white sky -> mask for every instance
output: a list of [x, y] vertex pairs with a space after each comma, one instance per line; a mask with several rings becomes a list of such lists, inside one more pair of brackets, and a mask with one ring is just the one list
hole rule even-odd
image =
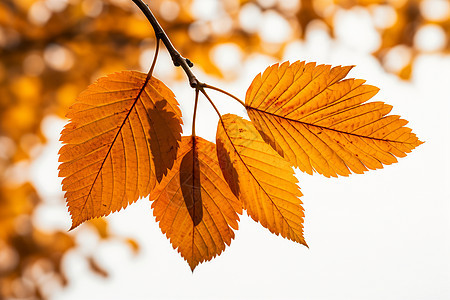
[[[273, 235], [243, 213], [235, 239], [223, 254], [209, 262], [199, 265], [192, 274], [189, 267], [161, 233], [152, 215], [149, 202], [143, 198], [125, 210], [107, 217], [115, 233], [136, 238], [143, 248], [137, 257], [119, 242], [99, 243], [87, 226], [81, 226], [71, 234], [79, 234], [80, 249], [69, 254], [64, 261], [70, 281], [69, 288], [56, 294], [54, 300], [85, 299], [345, 299], [450, 299], [450, 126], [448, 86], [450, 82], [450, 58], [434, 54], [424, 55], [418, 59], [411, 82], [404, 82], [384, 72], [377, 61], [367, 53], [375, 42], [362, 32], [352, 31], [359, 24], [343, 22], [350, 27], [337, 29], [350, 34], [333, 41], [321, 31], [310, 33], [306, 42], [297, 42], [286, 50], [285, 60], [304, 60], [335, 65], [356, 65], [349, 76], [364, 79], [382, 89], [372, 100], [384, 101], [394, 106], [393, 112], [410, 121], [409, 126], [425, 143], [394, 165], [347, 178], [329, 179], [317, 174], [312, 176], [297, 172], [305, 210], [305, 237], [310, 249]], [[35, 214], [45, 227], [69, 229], [70, 217], [63, 204], [60, 181], [57, 177], [57, 165], [58, 135], [65, 121], [50, 117], [42, 125], [52, 141], [31, 168], [33, 179], [48, 202]], [[241, 76], [233, 82], [221, 82], [202, 74], [200, 70], [194, 69], [199, 79], [225, 89], [243, 99], [247, 88], [255, 75], [274, 61], [267, 57], [255, 55], [243, 63], [237, 62]], [[197, 134], [214, 142], [217, 117], [205, 101], [201, 101], [198, 115]], [[190, 134], [193, 92], [186, 83], [170, 85], [181, 104], [185, 119], [185, 134]], [[94, 248], [97, 260], [110, 272], [110, 278], [104, 279], [89, 272], [80, 254]], [[243, 108], [230, 99], [212, 92], [210, 94], [223, 114], [229, 112], [243, 115]], [[222, 51], [224, 60], [237, 61], [235, 56], [227, 57], [227, 51]], [[164, 78], [164, 67], [160, 75]]]

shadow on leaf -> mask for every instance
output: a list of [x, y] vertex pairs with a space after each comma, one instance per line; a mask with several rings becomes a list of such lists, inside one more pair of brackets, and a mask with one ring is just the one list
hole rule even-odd
[[180, 168], [180, 181], [182, 193], [186, 207], [193, 222], [194, 226], [196, 226], [202, 221], [203, 215], [203, 209], [201, 192], [200, 173], [200, 169], [199, 165], [198, 154], [195, 148], [195, 143], [194, 147], [183, 157]]
[[250, 107], [247, 107], [248, 112], [247, 110], [249, 116], [252, 121], [252, 124], [256, 126], [255, 127], [264, 141], [268, 144], [271, 145], [274, 150], [278, 152], [280, 156], [285, 157], [285, 154], [282, 148], [277, 146], [277, 142], [276, 144], [275, 139], [272, 134], [272, 136], [270, 136], [263, 130], [261, 128], [266, 125], [259, 120], [261, 113], [257, 112]]
[[239, 198], [240, 191], [239, 182], [239, 178], [236, 170], [231, 160], [230, 156], [223, 143], [220, 139], [217, 139], [216, 142], [218, 160], [224, 177], [234, 195]]
[[162, 100], [155, 103], [154, 107], [148, 109], [148, 114], [149, 122], [151, 125], [149, 132], [150, 137], [149, 142], [154, 164], [154, 172], [159, 183], [163, 177], [172, 168], [177, 155], [179, 144], [178, 142], [181, 140], [181, 129], [180, 120], [173, 112], [169, 112], [166, 108], [168, 104], [166, 100]]

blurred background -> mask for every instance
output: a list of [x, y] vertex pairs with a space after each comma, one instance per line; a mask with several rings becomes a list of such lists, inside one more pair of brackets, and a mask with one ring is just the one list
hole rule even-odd
[[[376, 98], [394, 105], [394, 113], [406, 118], [424, 144], [397, 165], [348, 178], [326, 179], [297, 172], [306, 212], [305, 233], [310, 250], [274, 236], [244, 215], [232, 246], [218, 258], [199, 266], [192, 275], [187, 265], [160, 232], [155, 222], [147, 199], [142, 199], [128, 208], [107, 218], [90, 221], [69, 233], [70, 223], [57, 173], [57, 157], [59, 133], [66, 122], [64, 115], [79, 93], [100, 76], [127, 69], [147, 72], [154, 53], [155, 41], [152, 28], [131, 0], [1, 0], [0, 5], [0, 299], [299, 299], [450, 299], [450, 120], [450, 98], [447, 93], [450, 82], [450, 0], [146, 0], [180, 54], [194, 62], [194, 72], [201, 81], [223, 88], [243, 99], [247, 88], [256, 74], [274, 62], [302, 60], [339, 65], [356, 65], [350, 76], [364, 79], [382, 89]], [[184, 115], [184, 135], [190, 134], [194, 94], [182, 71], [175, 68], [163, 47], [154, 73], [176, 93]], [[217, 117], [204, 100], [199, 107], [198, 134], [214, 142]], [[229, 98], [210, 92], [222, 112], [245, 114], [242, 107]]]

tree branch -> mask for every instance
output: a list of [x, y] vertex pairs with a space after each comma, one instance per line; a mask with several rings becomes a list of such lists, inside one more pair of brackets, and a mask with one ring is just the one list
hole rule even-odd
[[181, 55], [175, 48], [171, 42], [169, 38], [157, 20], [148, 6], [141, 0], [132, 0], [144, 14], [150, 23], [154, 30], [155, 34], [157, 40], [162, 40], [172, 59], [174, 64], [176, 67], [181, 66], [185, 72], [188, 78], [191, 87], [195, 88], [201, 85], [200, 83], [190, 69], [194, 65], [190, 60], [183, 57]]

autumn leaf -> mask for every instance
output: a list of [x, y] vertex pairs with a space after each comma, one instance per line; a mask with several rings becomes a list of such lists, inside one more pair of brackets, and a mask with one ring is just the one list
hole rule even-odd
[[302, 194], [296, 184], [297, 180], [290, 164], [286, 161], [262, 139], [258, 132], [251, 123], [236, 115], [226, 114], [219, 122], [217, 132], [217, 149], [220, 165], [226, 179], [235, 195], [243, 201], [244, 207], [250, 216], [272, 232], [302, 244], [306, 245], [303, 235], [303, 220], [304, 214], [301, 206], [302, 202], [299, 198]]
[[72, 229], [88, 219], [107, 215], [119, 210], [141, 197], [147, 196], [155, 185], [172, 166], [175, 159], [181, 134], [181, 113], [173, 93], [160, 81], [154, 78], [149, 78], [144, 74], [132, 71], [127, 71], [109, 75], [100, 79], [81, 94], [74, 105], [70, 109], [67, 115], [70, 121], [61, 133], [61, 141], [65, 144], [59, 151], [59, 176], [63, 178], [63, 188], [72, 219]]
[[328, 177], [340, 175], [347, 176], [352, 172], [361, 173], [369, 169], [376, 169], [397, 162], [396, 157], [403, 157], [422, 142], [405, 126], [408, 122], [397, 116], [388, 114], [393, 107], [382, 102], [364, 103], [378, 93], [378, 88], [364, 84], [364, 80], [344, 78], [352, 67], [331, 67], [327, 65], [318, 65], [314, 63], [296, 62], [292, 64], [286, 62], [280, 65], [276, 64], [266, 69], [264, 73], [256, 76], [246, 94], [245, 104], [250, 118], [266, 142], [293, 165], [310, 174], [315, 171]]
[[234, 237], [233, 229], [238, 229], [238, 214], [242, 214], [242, 204], [233, 194], [223, 177], [218, 162], [214, 144], [199, 137], [190, 136], [182, 138], [177, 158], [172, 169], [150, 195], [154, 215], [162, 231], [170, 240], [174, 249], [177, 249], [193, 270], [199, 263], [209, 260], [224, 251], [225, 245], [229, 245]]

